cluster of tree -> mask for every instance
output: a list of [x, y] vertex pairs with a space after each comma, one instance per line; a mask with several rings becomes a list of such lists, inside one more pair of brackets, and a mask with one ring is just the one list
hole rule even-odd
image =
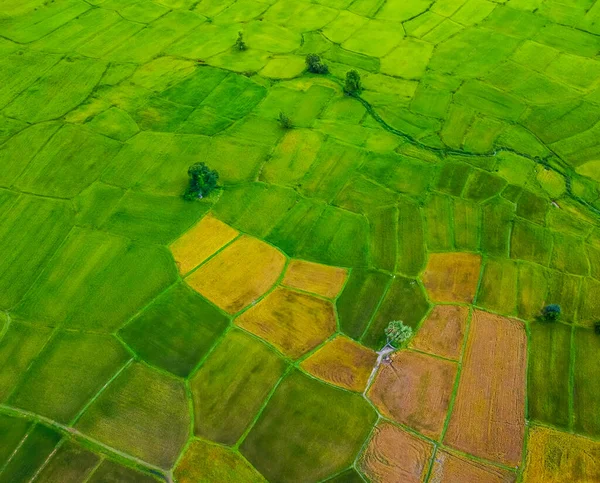
[[413, 336], [413, 330], [410, 326], [406, 326], [402, 321], [391, 321], [388, 325], [385, 330], [385, 334], [387, 339], [387, 344], [389, 344], [396, 348], [399, 348]]
[[359, 73], [355, 70], [351, 70], [346, 73], [344, 92], [348, 95], [355, 96], [361, 93], [362, 87], [361, 81]]
[[556, 304], [551, 304], [544, 307], [542, 311], [541, 317], [543, 321], [548, 322], [555, 322], [560, 319], [561, 311], [561, 307]]
[[185, 192], [184, 197], [187, 200], [193, 200], [200, 199], [205, 197], [217, 188], [217, 184], [219, 177], [218, 172], [207, 167], [205, 163], [199, 162], [190, 166], [188, 170], [189, 184]]
[[248, 48], [243, 38], [243, 33], [239, 30], [237, 39], [235, 43], [235, 48], [240, 51], [244, 51]]
[[307, 66], [307, 70], [312, 73], [319, 74], [328, 74], [329, 70], [327, 65], [323, 63], [319, 55], [315, 54], [307, 54], [305, 61]]

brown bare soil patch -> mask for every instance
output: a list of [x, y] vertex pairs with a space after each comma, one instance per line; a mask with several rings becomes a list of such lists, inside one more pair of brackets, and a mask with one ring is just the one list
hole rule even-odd
[[408, 483], [424, 481], [427, 471], [433, 448], [431, 444], [389, 423], [384, 422], [376, 428], [372, 437], [359, 463], [362, 471], [372, 481], [380, 483]]
[[437, 253], [430, 255], [426, 269], [423, 275], [423, 282], [432, 300], [438, 302], [460, 302], [473, 303], [478, 283], [481, 263], [481, 255], [466, 253]]
[[411, 342], [411, 347], [419, 350], [451, 359], [456, 360], [460, 358], [466, 327], [468, 315], [468, 308], [463, 306], [439, 305], [434, 308], [417, 333]]
[[242, 236], [190, 275], [186, 280], [188, 284], [202, 295], [226, 311], [233, 314], [246, 307], [263, 295], [274, 285], [283, 270], [286, 260], [283, 254], [268, 244], [254, 238], [246, 236]]
[[464, 452], [509, 466], [516, 466], [520, 464], [524, 433], [525, 417], [526, 337], [523, 324], [519, 321], [475, 310], [469, 333], [458, 390], [449, 426], [445, 439], [445, 443]]
[[177, 240], [171, 244], [170, 248], [175, 260], [180, 273], [185, 274], [202, 263], [209, 257], [235, 238], [240, 233], [211, 215], [207, 215], [188, 231]]
[[330, 383], [353, 391], [360, 392], [364, 390], [377, 359], [377, 355], [374, 351], [359, 344], [344, 336], [339, 336], [326, 344], [300, 364], [303, 369], [315, 376]]
[[336, 331], [336, 321], [333, 306], [330, 302], [305, 294], [282, 288], [277, 288], [255, 306], [246, 311], [236, 320], [236, 324], [262, 338], [272, 344], [283, 353], [293, 358], [297, 358], [319, 345]]
[[411, 427], [425, 435], [437, 439], [441, 434], [448, 410], [457, 370], [457, 364], [413, 351], [408, 350], [399, 352], [393, 356], [391, 363], [382, 365], [369, 392], [369, 397], [385, 416]]
[[432, 470], [430, 481], [432, 483], [463, 483], [467, 482], [488, 483], [511, 483], [516, 481], [516, 475], [512, 472], [471, 460], [448, 452], [440, 449], [436, 454]]
[[314, 263], [301, 260], [292, 260], [288, 266], [283, 282], [285, 285], [302, 290], [324, 296], [324, 297], [333, 298], [337, 296], [342, 288], [347, 276], [347, 270], [341, 268]]
[[527, 456], [523, 479], [526, 483], [600, 482], [600, 443], [581, 436], [570, 434], [547, 428], [535, 426], [530, 429], [527, 447]]

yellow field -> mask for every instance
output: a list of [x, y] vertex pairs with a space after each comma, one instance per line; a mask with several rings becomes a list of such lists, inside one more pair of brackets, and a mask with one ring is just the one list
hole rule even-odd
[[301, 364], [302, 368], [317, 377], [338, 386], [354, 391], [361, 392], [365, 389], [368, 379], [376, 361], [377, 357], [375, 352], [343, 336], [339, 336], [326, 344], [313, 354]]
[[288, 286], [330, 298], [334, 298], [338, 295], [342, 288], [346, 279], [347, 273], [345, 269], [299, 260], [292, 260], [289, 265], [282, 283]]
[[190, 230], [177, 240], [171, 244], [170, 249], [174, 257], [180, 273], [185, 274], [202, 263], [209, 257], [232, 240], [239, 235], [238, 231], [210, 215], [207, 215]]
[[333, 305], [327, 301], [283, 288], [278, 288], [257, 304], [245, 312], [236, 320], [236, 324], [269, 342], [285, 354], [292, 358], [297, 358], [314, 348], [330, 336], [336, 329], [336, 322]]
[[469, 253], [437, 253], [431, 254], [423, 277], [423, 282], [432, 300], [436, 302], [460, 302], [473, 303], [478, 283], [482, 256]]
[[591, 483], [600, 481], [600, 443], [583, 437], [558, 431], [553, 429], [535, 426], [530, 430], [527, 448], [527, 457], [523, 479], [524, 483], [557, 483], [568, 482]]
[[271, 246], [259, 240], [246, 236], [242, 236], [189, 276], [186, 280], [189, 285], [218, 306], [232, 314], [237, 312], [254, 302], [271, 288], [276, 282], [284, 268], [286, 259], [283, 254]]

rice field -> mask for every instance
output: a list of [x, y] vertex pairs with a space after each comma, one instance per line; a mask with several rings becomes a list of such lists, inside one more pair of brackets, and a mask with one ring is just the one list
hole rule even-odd
[[[600, 110], [600, 2], [588, 0], [6, 0], [0, 3], [0, 482], [179, 482], [354, 482], [600, 482]], [[189, 166], [200, 161], [219, 173], [217, 189], [201, 199], [185, 199]], [[413, 333], [405, 345], [383, 354], [390, 321], [402, 321]], [[317, 53], [327, 72], [312, 73], [304, 59]], [[560, 305], [560, 319], [549, 323], [541, 314], [546, 306]], [[348, 93], [347, 72], [356, 71], [362, 86]]]

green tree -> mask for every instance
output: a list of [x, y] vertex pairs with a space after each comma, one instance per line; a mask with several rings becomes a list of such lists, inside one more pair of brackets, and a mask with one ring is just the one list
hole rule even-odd
[[243, 38], [243, 33], [239, 30], [237, 39], [235, 43], [235, 46], [237, 50], [244, 51], [248, 48]]
[[183, 197], [187, 200], [201, 199], [209, 194], [216, 188], [219, 177], [218, 172], [207, 167], [205, 163], [201, 162], [191, 165], [188, 170], [189, 184]]
[[278, 119], [277, 119], [280, 126], [284, 129], [290, 129], [294, 126], [291, 120], [285, 113], [281, 111], [279, 114]]
[[319, 74], [328, 74], [328, 66], [323, 63], [319, 55], [311, 53], [307, 55], [305, 59], [308, 71], [312, 73]]
[[391, 321], [385, 329], [385, 333], [388, 343], [397, 348], [401, 346], [408, 340], [412, 337], [413, 333], [413, 329], [411, 327], [407, 326], [401, 321]]
[[549, 322], [553, 322], [557, 321], [560, 317], [561, 313], [561, 307], [556, 304], [546, 305], [542, 311], [542, 317], [544, 321]]
[[361, 79], [359, 73], [355, 70], [349, 70], [346, 74], [344, 90], [346, 94], [353, 96], [359, 94], [362, 89]]

